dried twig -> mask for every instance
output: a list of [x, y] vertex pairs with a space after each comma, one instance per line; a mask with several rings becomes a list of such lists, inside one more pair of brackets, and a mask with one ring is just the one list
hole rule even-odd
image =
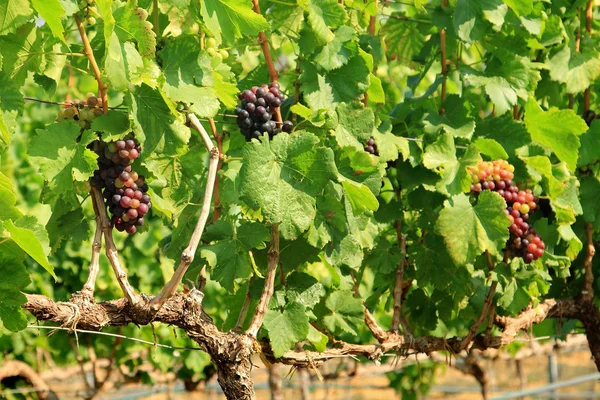
[[399, 327], [401, 322], [405, 333], [409, 333], [408, 325], [402, 314], [402, 302], [403, 286], [404, 270], [406, 258], [406, 236], [402, 235], [401, 230], [401, 222], [399, 219], [396, 224], [396, 228], [399, 246], [402, 254], [402, 258], [396, 270], [396, 280], [393, 293], [394, 301], [392, 323], [391, 330], [397, 332], [399, 331]]
[[168, 299], [174, 294], [182, 280], [183, 276], [194, 259], [196, 251], [200, 241], [210, 212], [212, 197], [219, 159], [219, 150], [213, 143], [208, 134], [195, 115], [191, 113], [187, 115], [191, 125], [200, 135], [210, 156], [208, 175], [202, 207], [200, 215], [187, 247], [183, 251], [180, 258], [180, 263], [170, 281], [166, 284], [158, 295], [151, 301], [150, 305], [153, 311], [157, 312]]
[[[489, 310], [492, 304], [493, 297], [495, 293], [498, 283], [498, 281], [493, 281], [491, 285], [487, 295], [481, 312], [478, 318], [469, 330], [468, 334], [463, 339], [461, 343], [461, 348], [467, 348], [471, 343], [477, 332], [479, 328], [486, 319]], [[485, 255], [488, 265], [490, 272], [496, 267], [492, 260], [490, 253], [486, 251]]]
[[251, 286], [254, 280], [254, 276], [252, 276], [248, 282], [248, 286], [242, 307], [235, 326], [233, 330], [238, 331], [242, 329], [244, 321], [246, 320], [247, 312], [249, 308], [252, 298], [250, 290], [251, 290]]
[[97, 63], [96, 62], [94, 55], [82, 22], [75, 14], [74, 16], [77, 27], [81, 36], [84, 48], [84, 52], [87, 56], [91, 66], [98, 85], [99, 97], [102, 99], [103, 111], [106, 114], [108, 110], [107, 87], [103, 82], [101, 78], [101, 73]]
[[270, 246], [267, 257], [268, 259], [264, 287], [255, 312], [249, 327], [245, 332], [250, 336], [255, 337], [263, 323], [268, 304], [273, 294], [277, 267], [279, 263], [279, 240], [280, 242], [279, 228], [278, 224], [272, 224], [271, 231]]
[[587, 244], [587, 254], [584, 263], [584, 270], [585, 274], [584, 279], [584, 284], [581, 293], [581, 295], [584, 300], [591, 301], [594, 296], [593, 284], [594, 278], [592, 268], [592, 264], [593, 258], [595, 254], [595, 247], [593, 241], [593, 228], [590, 223], [586, 223], [585, 228]]
[[105, 241], [106, 249], [106, 255], [110, 263], [119, 284], [127, 300], [133, 305], [137, 303], [137, 298], [133, 289], [129, 283], [127, 277], [127, 273], [121, 265], [118, 255], [118, 252], [112, 237], [112, 227], [104, 206], [102, 196], [99, 189], [93, 186], [92, 185], [91, 192], [92, 201], [99, 217]]
[[351, 275], [353, 282], [353, 290], [356, 297], [361, 299], [362, 301], [364, 312], [364, 320], [366, 325], [376, 339], [381, 343], [388, 339], [388, 335], [378, 324], [376, 320], [366, 306], [366, 302], [361, 295], [359, 291], [359, 285], [353, 271], [351, 271]]
[[82, 289], [85, 294], [93, 297], [95, 290], [95, 283], [99, 270], [99, 257], [102, 246], [102, 227], [101, 220], [96, 201], [93, 200], [93, 194], [92, 197], [92, 202], [95, 215], [95, 230], [94, 239], [92, 245], [92, 252], [91, 261], [90, 261], [88, 278]]

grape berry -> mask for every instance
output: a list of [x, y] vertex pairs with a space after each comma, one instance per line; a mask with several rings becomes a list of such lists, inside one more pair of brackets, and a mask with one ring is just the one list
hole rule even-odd
[[538, 209], [538, 200], [529, 189], [521, 190], [513, 183], [514, 173], [514, 167], [505, 160], [498, 160], [491, 162], [480, 162], [475, 168], [469, 168], [469, 173], [471, 177], [471, 192], [477, 194], [484, 190], [490, 190], [495, 191], [504, 198], [507, 204], [506, 213], [511, 223], [509, 228], [510, 234], [507, 249], [511, 255], [521, 257], [528, 264], [542, 256], [545, 248], [545, 244], [534, 228], [529, 225], [529, 219], [530, 213]]
[[379, 156], [378, 148], [376, 143], [375, 142], [373, 137], [371, 136], [364, 146], [365, 151], [369, 153], [374, 155]]
[[584, 114], [583, 118], [588, 126], [588, 127], [592, 125], [593, 120], [600, 118], [600, 115], [596, 114], [595, 112], [591, 110], [587, 110]]
[[58, 116], [58, 120], [73, 120], [78, 122], [79, 126], [83, 129], [89, 129], [91, 126], [91, 122], [94, 118], [103, 114], [102, 103], [102, 99], [97, 97], [92, 93], [87, 93], [84, 100], [66, 100], [63, 104]]
[[141, 151], [140, 147], [132, 138], [111, 143], [97, 142], [96, 151], [99, 156], [98, 160], [99, 170], [95, 171], [93, 183], [103, 189], [103, 196], [107, 207], [112, 215], [112, 222], [115, 228], [120, 231], [126, 231], [130, 234], [137, 232], [137, 226], [144, 225], [144, 217], [152, 206], [148, 193], [148, 187], [143, 176], [138, 175], [132, 168], [131, 163], [138, 158]]
[[256, 86], [249, 90], [245, 90], [237, 96], [241, 101], [241, 106], [234, 109], [237, 116], [237, 124], [243, 134], [248, 142], [254, 139], [259, 139], [266, 131], [271, 139], [281, 131], [289, 133], [292, 131], [293, 125], [291, 121], [284, 121], [280, 128], [273, 119], [273, 115], [280, 106], [285, 97], [283, 93], [279, 91], [279, 85], [276, 81], [268, 85]]

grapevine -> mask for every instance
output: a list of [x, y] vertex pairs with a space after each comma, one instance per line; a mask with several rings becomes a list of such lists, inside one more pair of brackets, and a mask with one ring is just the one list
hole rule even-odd
[[107, 144], [100, 142], [96, 142], [96, 151], [98, 155], [99, 170], [94, 173], [94, 184], [103, 189], [103, 196], [105, 203], [112, 215], [112, 222], [117, 231], [125, 231], [130, 234], [136, 233], [138, 227], [144, 225], [144, 217], [152, 206], [148, 193], [148, 187], [144, 177], [132, 170], [131, 162], [138, 158], [142, 148], [132, 138]]
[[530, 189], [522, 190], [513, 182], [514, 174], [514, 167], [505, 160], [500, 159], [492, 162], [479, 162], [476, 168], [468, 168], [471, 179], [471, 193], [479, 193], [484, 190], [495, 191], [505, 199], [507, 206], [505, 212], [511, 223], [509, 228], [510, 237], [507, 243], [507, 250], [512, 257], [521, 257], [528, 264], [544, 255], [545, 243], [529, 223], [530, 213], [538, 209], [538, 200]]
[[259, 139], [266, 132], [271, 139], [281, 131], [288, 133], [292, 132], [293, 124], [291, 121], [284, 121], [279, 129], [277, 122], [273, 120], [273, 115], [280, 106], [285, 96], [280, 90], [278, 82], [274, 82], [269, 85], [265, 84], [259, 87], [255, 86], [248, 90], [245, 90], [238, 95], [239, 100], [241, 100], [241, 106], [234, 109], [237, 116], [237, 124], [247, 141], [254, 139]]

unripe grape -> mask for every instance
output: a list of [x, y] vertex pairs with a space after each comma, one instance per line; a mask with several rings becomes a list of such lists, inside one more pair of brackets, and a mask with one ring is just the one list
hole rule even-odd
[[96, 20], [93, 16], [89, 16], [86, 20], [88, 24], [92, 26], [96, 24]]
[[215, 38], [209, 37], [211, 38], [206, 39], [206, 42], [205, 42], [207, 50], [212, 48], [213, 49], [217, 47], [217, 42]]

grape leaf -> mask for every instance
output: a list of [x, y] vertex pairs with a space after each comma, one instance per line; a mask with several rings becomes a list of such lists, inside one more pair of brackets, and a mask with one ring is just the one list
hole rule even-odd
[[477, 204], [473, 206], [465, 194], [460, 194], [446, 201], [436, 224], [436, 232], [443, 236], [449, 253], [456, 264], [461, 265], [471, 262], [479, 255], [487, 250], [494, 256], [504, 247], [509, 237], [508, 229], [510, 222], [504, 211], [506, 204], [502, 197], [495, 193], [484, 191], [479, 196]]
[[215, 36], [220, 41], [222, 36], [230, 43], [234, 43], [236, 39], [245, 36], [256, 36], [260, 32], [269, 30], [270, 26], [262, 16], [254, 12], [250, 6], [250, 3], [244, 0], [200, 0], [202, 17], [207, 27]]
[[318, 71], [315, 65], [308, 62], [303, 63], [303, 71], [300, 78], [302, 84], [301, 89], [303, 92], [308, 106], [314, 111], [321, 109], [334, 109], [337, 104], [343, 102], [348, 102], [354, 100], [369, 87], [369, 78], [370, 72], [363, 57], [357, 56], [349, 60], [347, 64], [340, 68], [327, 72], [322, 73]]
[[324, 316], [323, 321], [328, 330], [332, 333], [345, 332], [357, 335], [357, 327], [363, 323], [363, 318], [364, 310], [362, 300], [354, 297], [351, 291], [335, 291], [326, 299], [325, 306], [331, 312]]
[[477, 138], [474, 142], [481, 154], [484, 154], [489, 157], [493, 160], [500, 159], [508, 159], [508, 155], [504, 148], [498, 142], [493, 139], [483, 138]]
[[505, 4], [506, 4], [514, 11], [517, 16], [525, 15], [529, 15], [533, 10], [533, 0], [503, 0]]
[[327, 71], [339, 68], [344, 65], [353, 57], [358, 56], [358, 45], [355, 40], [355, 30], [349, 26], [343, 25], [338, 28], [335, 34], [335, 38], [324, 46], [320, 53], [314, 57], [315, 63]]
[[5, 243], [0, 246], [0, 274], [3, 278], [0, 281], [0, 320], [6, 329], [15, 332], [24, 329], [27, 325], [27, 318], [20, 307], [27, 302], [27, 298], [20, 291], [30, 284], [30, 279], [22, 262], [14, 255], [20, 252], [12, 248], [12, 244]]
[[129, 118], [125, 113], [113, 110], [109, 110], [107, 114], [94, 118], [91, 126], [94, 131], [102, 132], [102, 139], [106, 142], [114, 141], [123, 138], [131, 131]]
[[321, 298], [325, 295], [325, 290], [322, 284], [320, 283], [312, 276], [302, 272], [294, 272], [286, 277], [286, 296], [289, 302], [297, 302], [310, 309], [320, 302]]
[[586, 177], [581, 180], [581, 203], [583, 210], [583, 216], [586, 222], [592, 223], [595, 230], [600, 229], [600, 203], [598, 200], [598, 193], [600, 193], [600, 182], [594, 177]]
[[594, 47], [594, 43], [590, 40], [584, 40], [581, 44], [582, 52], [577, 52], [568, 45], [564, 45], [561, 49], [547, 59], [545, 64], [549, 70], [551, 79], [566, 84], [567, 92], [573, 94], [582, 92], [592, 84], [594, 80], [600, 76], [600, 59], [598, 56], [598, 51]]
[[363, 151], [364, 149], [363, 143], [367, 141], [373, 133], [375, 128], [374, 121], [374, 114], [372, 110], [361, 105], [357, 102], [353, 103], [340, 103], [336, 109], [339, 121], [333, 133], [340, 147], [352, 146], [358, 150]]
[[54, 207], [52, 214], [46, 226], [50, 245], [53, 250], [60, 248], [61, 244], [66, 241], [81, 242], [89, 238], [89, 225], [86, 217], [81, 207], [73, 208], [71, 204], [59, 198]]
[[464, 192], [469, 191], [470, 185], [470, 179], [466, 167], [476, 165], [481, 159], [479, 154], [475, 145], [470, 145], [467, 149], [463, 157], [459, 160], [456, 156], [456, 149], [454, 144], [454, 140], [450, 134], [445, 133], [439, 137], [436, 142], [426, 147], [425, 153], [423, 157], [423, 165], [427, 168], [441, 173], [442, 177], [437, 186], [438, 190], [445, 194], [453, 195]]
[[552, 107], [547, 111], [543, 111], [534, 99], [530, 98], [525, 107], [525, 125], [533, 140], [541, 144], [550, 148], [560, 160], [565, 161], [571, 171], [575, 170], [578, 157], [578, 150], [580, 146], [580, 141], [579, 136], [588, 130], [588, 128], [584, 121], [571, 110], [562, 110]]
[[240, 197], [255, 209], [260, 209], [267, 220], [273, 223], [281, 223], [280, 232], [285, 239], [296, 238], [308, 228], [315, 215], [315, 197], [319, 194], [330, 179], [335, 179], [337, 172], [333, 159], [333, 151], [324, 147], [317, 147], [318, 139], [312, 134], [304, 132], [297, 132], [292, 136], [280, 132], [271, 142], [260, 143], [255, 141], [245, 146], [243, 153], [244, 161], [239, 177], [240, 187]]
[[[177, 120], [171, 109], [159, 91], [143, 83], [140, 87], [135, 89], [127, 98], [128, 103], [131, 107], [130, 116], [133, 120], [134, 131], [141, 140], [143, 149], [146, 154], [151, 153], [160, 153], [163, 155], [170, 155], [177, 154], [181, 148], [184, 148], [190, 137], [190, 131], [181, 122]], [[159, 171], [152, 171], [152, 172], [160, 175]]]
[[309, 331], [307, 336], [307, 340], [310, 341], [317, 351], [321, 352], [325, 351], [328, 340], [329, 340], [327, 336], [319, 331], [311, 325], [309, 325]]
[[473, 119], [468, 116], [468, 111], [464, 100], [456, 95], [451, 95], [446, 98], [442, 106], [446, 112], [442, 115], [437, 112], [431, 113], [424, 119], [425, 131], [429, 133], [434, 133], [441, 129], [455, 137], [460, 138], [465, 138], [470, 139], [475, 129], [475, 123]]
[[291, 302], [286, 305], [283, 311], [275, 310], [267, 310], [263, 325], [268, 334], [273, 353], [276, 358], [283, 356], [285, 352], [292, 349], [294, 345], [306, 339], [309, 332], [309, 322], [307, 313], [303, 305], [295, 302]]
[[588, 131], [583, 134], [580, 138], [581, 142], [581, 146], [577, 163], [577, 167], [581, 167], [593, 163], [600, 159], [600, 120], [594, 120], [591, 125]]
[[[20, 92], [19, 88], [11, 78], [4, 72], [0, 72], [0, 146], [10, 146], [13, 130], [9, 128], [8, 122], [14, 121], [15, 116], [22, 111], [24, 107], [24, 101], [23, 96]], [[4, 120], [6, 117], [6, 123]]]
[[4, 71], [8, 72], [10, 77], [17, 85], [22, 86], [30, 71], [39, 73], [43, 73], [46, 59], [43, 44], [43, 39], [36, 28], [35, 24], [31, 23], [20, 27], [16, 33], [4, 36], [0, 36], [0, 45], [3, 55], [3, 67]]
[[15, 219], [19, 218], [22, 214], [15, 206], [16, 202], [16, 198], [14, 188], [12, 183], [10, 179], [1, 172], [0, 173], [0, 221], [6, 219]]
[[200, 86], [202, 85], [212, 86], [214, 82], [212, 72], [208, 66], [199, 64], [200, 50], [198, 41], [191, 37], [184, 37], [168, 44], [159, 54], [163, 61], [162, 67], [165, 78], [163, 89], [168, 97], [175, 101], [182, 101], [189, 104], [191, 110], [200, 116], [211, 117], [215, 115], [219, 108], [219, 103], [217, 93], [213, 88]]
[[142, 8], [138, 8], [137, 0], [130, 0], [124, 3], [120, 3], [118, 7], [113, 12], [113, 16], [115, 20], [115, 26], [114, 31], [121, 41], [136, 41], [139, 52], [142, 57], [154, 57], [156, 46], [156, 36], [152, 28], [152, 24], [147, 20], [148, 12]]
[[97, 155], [86, 146], [98, 138], [92, 131], [86, 131], [78, 142], [80, 127], [75, 123], [67, 121], [61, 123], [48, 125], [45, 129], [37, 129], [37, 135], [32, 138], [29, 149], [30, 158], [48, 182], [53, 196], [59, 197], [73, 190], [73, 180], [85, 181], [91, 177], [97, 168]]
[[32, 4], [34, 8], [47, 23], [54, 36], [62, 41], [66, 44], [64, 36], [64, 28], [62, 25], [61, 19], [65, 16], [65, 12], [59, 0], [32, 0]]
[[257, 223], [247, 223], [242, 225], [234, 232], [230, 223], [223, 222], [215, 227], [217, 228], [225, 226], [226, 230], [215, 236], [215, 228], [207, 232], [207, 240], [219, 239], [214, 243], [201, 249], [201, 256], [207, 260], [212, 269], [211, 278], [217, 281], [226, 289], [233, 293], [236, 289], [235, 281], [249, 278], [252, 273], [252, 267], [250, 257], [248, 252], [254, 248], [265, 248], [265, 243], [269, 238], [269, 233], [267, 229], [264, 225]]
[[[33, 15], [33, 11], [30, 6], [30, 2], [26, 0], [7, 0], [0, 3], [0, 27], [0, 36], [15, 32], [17, 28], [18, 28], [30, 20]], [[5, 50], [3, 47], [3, 53]]]
[[49, 253], [48, 238], [46, 231], [41, 225], [37, 224], [37, 220], [33, 217], [24, 216], [17, 220], [14, 225], [11, 220], [4, 221], [4, 226], [10, 235], [11, 239], [24, 251], [29, 255], [45, 269], [57, 280], [53, 267], [49, 262], [46, 255]]
[[380, 32], [386, 44], [386, 50], [389, 56], [397, 56], [397, 59], [407, 62], [412, 62], [414, 56], [418, 55], [424, 46], [426, 41], [426, 37], [419, 30], [418, 22], [410, 22], [403, 13], [396, 12], [391, 14], [381, 29]]
[[344, 7], [335, 0], [299, 0], [298, 5], [304, 9], [308, 14], [308, 21], [312, 28], [316, 37], [322, 45], [330, 42], [335, 39], [335, 35], [330, 28], [334, 29], [341, 25], [346, 21], [347, 17]]
[[105, 72], [108, 80], [115, 89], [120, 90], [124, 90], [128, 88], [137, 72], [139, 70], [143, 68], [143, 61], [141, 57], [133, 44], [128, 42], [122, 43], [113, 31], [107, 50], [107, 55], [105, 58]]

